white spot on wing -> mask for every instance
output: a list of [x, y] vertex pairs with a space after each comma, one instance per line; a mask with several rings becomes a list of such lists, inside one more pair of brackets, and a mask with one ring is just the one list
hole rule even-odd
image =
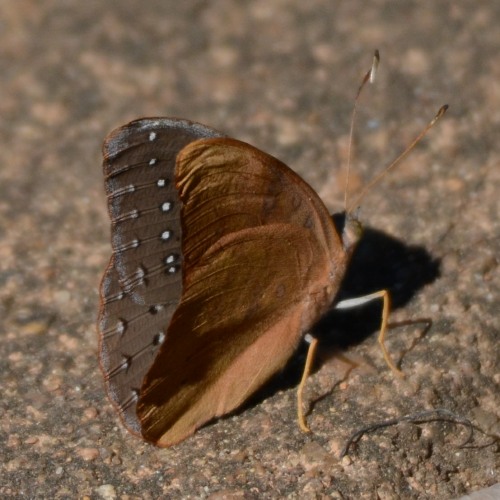
[[119, 335], [123, 335], [125, 331], [126, 327], [126, 326], [125, 322], [121, 319], [120, 318], [117, 322], [115, 329], [116, 331]]
[[163, 331], [159, 331], [155, 336], [153, 340], [153, 344], [156, 346], [162, 345], [165, 339], [165, 335]]

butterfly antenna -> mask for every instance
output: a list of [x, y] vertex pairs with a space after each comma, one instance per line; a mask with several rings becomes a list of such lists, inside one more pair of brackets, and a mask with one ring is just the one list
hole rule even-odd
[[350, 173], [352, 153], [354, 126], [357, 113], [357, 107], [361, 93], [367, 82], [374, 83], [376, 76], [380, 60], [380, 55], [378, 50], [375, 50], [373, 59], [372, 66], [365, 75], [359, 87], [355, 99], [351, 119], [349, 136], [348, 153], [347, 170], [344, 197], [344, 207], [347, 214], [347, 203], [349, 187]]
[[402, 161], [421, 140], [427, 133], [445, 113], [448, 109], [448, 105], [442, 105], [435, 116], [400, 155], [381, 172], [376, 176], [364, 187], [351, 206], [346, 212], [349, 213], [353, 207], [359, 206], [360, 201], [371, 188], [375, 185], [391, 170]]

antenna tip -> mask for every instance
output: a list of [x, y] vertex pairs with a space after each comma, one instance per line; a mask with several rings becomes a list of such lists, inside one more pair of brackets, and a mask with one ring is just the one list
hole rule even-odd
[[369, 72], [369, 82], [373, 84], [375, 80], [378, 68], [380, 61], [380, 56], [379, 51], [377, 48], [374, 52], [374, 54], [372, 66]]
[[433, 124], [438, 120], [445, 114], [449, 107], [446, 103], [445, 105], [441, 106], [436, 115], [432, 123]]

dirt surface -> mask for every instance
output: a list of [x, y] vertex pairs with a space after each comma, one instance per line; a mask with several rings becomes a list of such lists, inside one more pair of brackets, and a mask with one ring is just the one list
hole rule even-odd
[[[458, 447], [468, 435], [465, 426], [441, 421], [399, 424], [364, 435], [343, 460], [338, 455], [349, 435], [365, 425], [425, 410], [445, 408], [491, 434], [500, 434], [499, 312], [500, 68], [498, 63], [500, 4], [491, 1], [429, 2], [296, 0], [141, 2], [3, 0], [0, 5], [0, 319], [0, 450], [0, 497], [5, 498], [232, 498], [453, 499], [499, 482], [499, 447], [487, 436], [476, 431], [468, 449]], [[355, 91], [376, 47], [383, 55], [377, 84], [366, 90], [359, 107], [352, 188], [357, 190], [406, 145], [444, 103], [451, 104], [447, 115], [401, 166], [364, 198], [360, 215], [368, 230], [349, 272], [343, 297], [389, 287], [394, 297], [393, 321], [432, 318], [432, 327], [422, 336], [423, 322], [390, 331], [387, 346], [407, 376], [397, 380], [384, 364], [376, 339], [378, 308], [327, 317], [318, 330], [321, 343], [317, 369], [306, 388], [311, 434], [302, 434], [296, 423], [295, 388], [304, 357], [301, 350], [286, 370], [240, 412], [206, 427], [173, 449], [156, 449], [125, 432], [105, 395], [97, 358], [96, 318], [99, 280], [110, 254], [109, 227], [101, 168], [100, 143], [111, 129], [139, 116], [180, 116], [205, 123], [277, 156], [299, 172], [319, 193], [332, 212], [342, 210], [348, 129]]]

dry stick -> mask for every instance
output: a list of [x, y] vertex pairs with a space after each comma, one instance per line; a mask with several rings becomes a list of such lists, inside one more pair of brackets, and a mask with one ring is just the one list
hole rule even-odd
[[461, 448], [472, 447], [474, 446], [465, 446], [472, 440], [474, 429], [493, 439], [481, 447], [489, 446], [500, 440], [499, 436], [489, 434], [473, 424], [466, 418], [456, 414], [447, 409], [439, 408], [437, 409], [425, 411], [372, 424], [356, 431], [349, 437], [339, 457], [340, 459], [348, 454], [349, 448], [352, 444], [358, 442], [361, 437], [365, 434], [383, 428], [398, 424], [402, 422], [423, 423], [434, 421], [444, 421], [462, 425], [468, 428], [469, 432], [467, 438], [457, 447]]

